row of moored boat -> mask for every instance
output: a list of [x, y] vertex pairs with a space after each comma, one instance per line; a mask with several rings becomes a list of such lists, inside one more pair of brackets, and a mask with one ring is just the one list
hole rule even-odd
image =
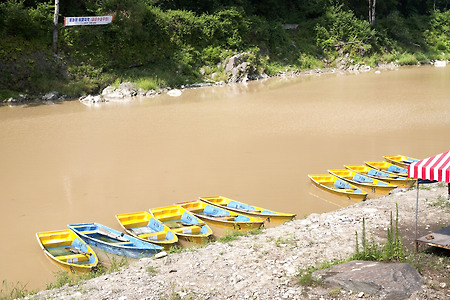
[[221, 237], [231, 231], [249, 231], [265, 227], [271, 227], [279, 225], [294, 218], [296, 214], [282, 213], [250, 205], [221, 196], [201, 197], [197, 200], [178, 203], [170, 206], [155, 208], [140, 212], [117, 214], [116, 218], [123, 229], [123, 233], [96, 222], [88, 223], [69, 224], [68, 229], [35, 233], [39, 244], [49, 258], [63, 268], [72, 272], [88, 272], [98, 265], [100, 253], [106, 257], [110, 254], [135, 258], [150, 257], [162, 251], [167, 250], [174, 246], [188, 247], [197, 244], [204, 244], [216, 237]]
[[416, 180], [408, 177], [408, 165], [418, 160], [407, 156], [399, 155], [384, 156], [385, 161], [365, 161], [363, 165], [344, 165], [345, 169], [336, 169], [328, 170], [329, 174], [310, 174], [308, 175], [312, 182], [318, 187], [333, 194], [346, 197], [350, 199], [362, 201], [369, 197], [372, 198], [388, 194], [394, 189], [398, 187], [409, 188], [415, 184]]

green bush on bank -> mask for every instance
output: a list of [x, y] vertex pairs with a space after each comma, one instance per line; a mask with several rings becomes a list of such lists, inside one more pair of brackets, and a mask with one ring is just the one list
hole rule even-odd
[[[316, 1], [312, 3], [294, 3], [260, 1], [256, 6], [249, 1], [228, 1], [182, 2], [135, 0], [116, 0], [92, 1], [62, 4], [60, 22], [63, 15], [114, 15], [114, 22], [104, 26], [83, 26], [59, 27], [58, 57], [51, 52], [53, 1], [41, 2], [34, 6], [23, 0], [9, 0], [0, 4], [0, 68], [5, 71], [0, 73], [0, 97], [17, 93], [35, 93], [57, 90], [72, 96], [97, 92], [106, 85], [131, 78], [141, 86], [155, 89], [166, 86], [175, 86], [208, 79], [226, 80], [221, 63], [234, 54], [246, 52], [254, 59], [256, 72], [272, 75], [282, 72], [327, 67], [344, 57], [346, 63], [364, 63], [374, 66], [381, 62], [394, 62], [405, 65], [436, 59], [448, 59], [450, 54], [449, 11], [437, 11], [405, 14], [403, 10], [382, 11], [373, 28], [360, 15], [362, 6], [357, 4], [336, 5], [334, 1]], [[288, 23], [298, 23], [297, 29], [285, 30], [282, 25]]]

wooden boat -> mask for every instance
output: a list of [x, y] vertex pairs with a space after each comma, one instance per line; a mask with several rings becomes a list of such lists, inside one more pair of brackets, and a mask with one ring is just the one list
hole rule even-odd
[[364, 163], [368, 166], [385, 172], [388, 173], [404, 177], [408, 177], [408, 170], [406, 169], [390, 163], [386, 161], [365, 161]]
[[[118, 231], [98, 223], [81, 223], [77, 224], [72, 224], [68, 225], [69, 228], [82, 238], [84, 242], [91, 246], [110, 253], [117, 255], [130, 257], [138, 259], [145, 257], [151, 257], [163, 250], [163, 247], [143, 241], [139, 239], [124, 233]], [[99, 250], [96, 254], [100, 255]]]
[[366, 192], [349, 183], [342, 180], [333, 175], [329, 174], [309, 174], [308, 176], [311, 180], [316, 186], [333, 194], [339, 196], [343, 196], [349, 199], [354, 200], [361, 201], [365, 200], [367, 196]]
[[157, 208], [153, 208], [149, 210], [154, 217], [172, 230], [178, 237], [179, 241], [182, 246], [187, 247], [193, 244], [205, 244], [212, 239], [212, 229], [204, 222], [180, 206], [175, 205]]
[[365, 165], [344, 165], [345, 168], [367, 176], [374, 179], [378, 179], [397, 186], [403, 188], [409, 188], [414, 185], [417, 180], [400, 176], [375, 169]]
[[212, 205], [211, 205], [199, 200], [176, 203], [174, 204], [180, 206], [192, 213], [197, 217], [207, 223], [213, 231], [214, 236], [221, 237], [227, 234], [227, 231], [249, 231], [257, 229], [263, 226], [264, 222], [263, 220], [258, 218], [247, 216]]
[[120, 214], [116, 215], [116, 218], [125, 231], [127, 233], [144, 241], [153, 243], [157, 245], [162, 246], [167, 250], [176, 245], [178, 238], [176, 234], [168, 227], [159, 221], [148, 212], [143, 211], [139, 212]]
[[36, 237], [40, 246], [44, 251], [44, 252], [51, 260], [64, 269], [73, 273], [80, 272], [85, 273], [91, 271], [98, 263], [98, 259], [96, 253], [74, 232], [68, 229], [64, 230], [42, 232], [36, 233]]
[[385, 160], [395, 165], [397, 165], [403, 168], [407, 169], [410, 164], [419, 160], [417, 159], [406, 156], [400, 155], [386, 155], [388, 156], [383, 156]]
[[386, 182], [363, 175], [351, 170], [347, 169], [333, 169], [328, 171], [329, 173], [352, 184], [368, 193], [368, 198], [372, 198], [381, 196], [389, 194], [393, 189], [397, 188], [397, 185], [390, 184]]
[[199, 199], [204, 202], [213, 205], [225, 208], [228, 210], [232, 211], [248, 216], [259, 218], [265, 221], [264, 225], [266, 228], [273, 227], [280, 225], [295, 218], [295, 214], [284, 213], [278, 212], [255, 206], [247, 204], [234, 200], [221, 196], [210, 196], [208, 197], [200, 197]]

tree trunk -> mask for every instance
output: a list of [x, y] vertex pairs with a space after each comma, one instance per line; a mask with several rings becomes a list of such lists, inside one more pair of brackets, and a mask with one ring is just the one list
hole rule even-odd
[[55, 9], [53, 23], [53, 50], [55, 54], [57, 53], [57, 49], [58, 31], [58, 25], [59, 7], [59, 0], [55, 0]]
[[375, 23], [375, 19], [376, 13], [375, 9], [376, 5], [376, 0], [368, 0], [369, 12], [369, 22], [372, 27], [374, 27]]

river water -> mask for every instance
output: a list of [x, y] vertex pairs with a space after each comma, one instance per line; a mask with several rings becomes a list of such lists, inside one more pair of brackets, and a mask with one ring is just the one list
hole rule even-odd
[[54, 272], [58, 270], [42, 253], [35, 238], [35, 232], [63, 229], [70, 223], [95, 221], [120, 230], [114, 215], [121, 213], [139, 211], [205, 196], [219, 195], [279, 211], [296, 213], [299, 218], [309, 214], [334, 210], [351, 203], [328, 197], [310, 184], [307, 174], [326, 173], [327, 169], [342, 168], [344, 164], [361, 164], [365, 160], [382, 160], [382, 155], [399, 154], [422, 158], [450, 150], [450, 68], [412, 67], [380, 73], [312, 75], [290, 78], [276, 78], [263, 81], [187, 90], [179, 98], [162, 95], [152, 98], [141, 98], [125, 104], [107, 103], [96, 106], [85, 106], [76, 100], [54, 105], [0, 107], [0, 204], [2, 208], [0, 260], [0, 279], [12, 283], [19, 281], [29, 289], [45, 288], [45, 284], [54, 281]]

